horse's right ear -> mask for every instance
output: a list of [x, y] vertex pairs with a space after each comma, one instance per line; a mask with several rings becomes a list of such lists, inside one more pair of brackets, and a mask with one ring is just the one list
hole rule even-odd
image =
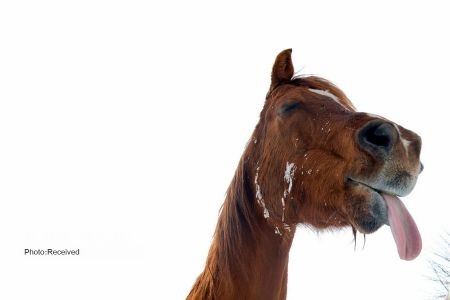
[[292, 78], [294, 74], [294, 69], [291, 57], [292, 49], [286, 49], [279, 53], [274, 63], [272, 70], [270, 92], [276, 87], [281, 84], [289, 82]]

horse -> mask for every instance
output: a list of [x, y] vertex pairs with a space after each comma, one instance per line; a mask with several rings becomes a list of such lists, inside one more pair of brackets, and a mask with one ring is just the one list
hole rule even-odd
[[298, 224], [304, 224], [320, 231], [326, 229], [352, 228], [353, 233], [371, 234], [383, 225], [390, 226], [401, 259], [411, 260], [417, 257], [421, 250], [421, 237], [414, 220], [399, 197], [408, 195], [413, 189], [424, 165], [420, 162], [421, 140], [419, 135], [383, 117], [358, 111], [340, 88], [327, 80], [316, 76], [295, 76], [291, 55], [293, 49], [285, 49], [276, 57], [272, 70], [270, 87], [258, 122], [239, 162], [223, 203], [204, 270], [197, 279], [186, 299], [286, 299], [287, 288], [289, 252]]

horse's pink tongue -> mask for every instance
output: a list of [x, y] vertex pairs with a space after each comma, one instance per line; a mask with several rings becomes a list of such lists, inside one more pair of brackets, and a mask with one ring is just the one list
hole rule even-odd
[[412, 217], [401, 200], [397, 197], [392, 195], [382, 194], [383, 197], [386, 202], [388, 209], [388, 217], [389, 223], [394, 239], [395, 240], [400, 258], [406, 260], [412, 260], [418, 256], [421, 251], [422, 243], [420, 234], [416, 225]]

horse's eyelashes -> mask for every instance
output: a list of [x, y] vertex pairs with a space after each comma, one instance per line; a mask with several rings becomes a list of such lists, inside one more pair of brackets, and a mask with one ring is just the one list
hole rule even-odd
[[284, 115], [289, 113], [299, 108], [300, 108], [301, 104], [298, 102], [290, 102], [283, 104], [280, 108], [279, 113], [280, 115]]

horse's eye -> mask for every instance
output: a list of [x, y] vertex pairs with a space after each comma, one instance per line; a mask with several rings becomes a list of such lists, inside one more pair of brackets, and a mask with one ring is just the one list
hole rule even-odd
[[288, 103], [284, 103], [280, 108], [278, 113], [282, 116], [283, 115], [285, 115], [299, 108], [301, 104], [298, 102], [286, 102]]

